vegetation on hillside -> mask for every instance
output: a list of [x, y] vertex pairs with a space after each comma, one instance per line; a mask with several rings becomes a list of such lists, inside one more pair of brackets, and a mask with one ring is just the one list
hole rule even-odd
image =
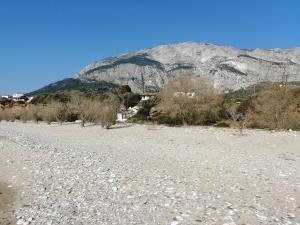
[[15, 106], [4, 99], [0, 99], [0, 120], [6, 120], [10, 121], [21, 120], [24, 122], [31, 120], [37, 122], [42, 120], [50, 123], [54, 121], [59, 122], [81, 120], [81, 125], [84, 126], [86, 122], [98, 123], [107, 128], [116, 123], [117, 113], [130, 107], [138, 105], [139, 109], [136, 115], [130, 118], [128, 122], [149, 122], [174, 126], [189, 125], [212, 125], [218, 127], [238, 127], [242, 133], [244, 128], [284, 129], [291, 129], [300, 130], [300, 87], [296, 84], [264, 83], [241, 90], [224, 94], [209, 85], [207, 81], [202, 79], [188, 76], [184, 76], [168, 83], [158, 96], [146, 101], [141, 101], [141, 95], [133, 93], [128, 85], [120, 86], [116, 88], [114, 93], [108, 92], [100, 94], [90, 92], [86, 93], [78, 92], [67, 92], [44, 94], [37, 95], [31, 103]]
[[[188, 77], [183, 77], [178, 80], [170, 82], [162, 92], [160, 97], [143, 102], [137, 114], [130, 120], [134, 122], [149, 122], [166, 124], [171, 125], [213, 125], [219, 127], [234, 127], [239, 128], [241, 132], [245, 128], [286, 129], [291, 129], [300, 130], [300, 86], [296, 83], [292, 83], [288, 85], [282, 85], [279, 83], [264, 83], [241, 90], [224, 94], [220, 94], [217, 90], [208, 87], [204, 80], [195, 80], [193, 77], [190, 81]], [[191, 98], [191, 93], [195, 94]]]
[[67, 78], [62, 80], [48, 85], [38, 90], [28, 93], [26, 94], [30, 96], [35, 96], [41, 94], [51, 94], [67, 92], [73, 91], [77, 91], [85, 93], [90, 93], [97, 94], [109, 92], [115, 92], [115, 90], [118, 86], [118, 85], [111, 83], [106, 82], [104, 81], [100, 81], [92, 80], [84, 82], [78, 79], [71, 78]]

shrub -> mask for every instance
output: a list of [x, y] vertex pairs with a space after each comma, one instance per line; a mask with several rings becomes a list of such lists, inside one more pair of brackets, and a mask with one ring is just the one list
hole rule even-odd
[[126, 93], [131, 93], [131, 89], [129, 85], [122, 85], [121, 87], [120, 85], [117, 89], [117, 93], [120, 95], [122, 95]]
[[182, 120], [182, 124], [193, 125], [207, 125], [212, 124], [216, 122], [221, 119], [221, 113], [223, 98], [217, 90], [208, 85], [207, 81], [199, 78], [193, 78], [188, 76], [184, 76], [177, 79], [168, 83], [162, 93], [161, 97], [161, 101], [157, 108], [164, 114], [163, 118], [169, 116], [171, 122], [174, 121], [170, 118], [176, 118], [176, 122], [179, 118]]
[[87, 122], [92, 122], [96, 121], [97, 107], [99, 106], [95, 104], [96, 102], [89, 98], [88, 98], [81, 94], [73, 94], [71, 98], [71, 107], [76, 113], [81, 121], [81, 126], [84, 127], [86, 121]]
[[130, 108], [128, 107], [133, 107], [137, 105], [140, 101], [141, 100], [141, 96], [138, 94], [130, 93], [126, 93], [121, 96], [121, 100], [126, 109]]
[[224, 106], [224, 109], [229, 116], [229, 119], [233, 120], [235, 125], [238, 127], [241, 135], [243, 134], [243, 130], [251, 123], [252, 117], [252, 112], [249, 106], [250, 106], [249, 102], [247, 99], [245, 104], [245, 102], [241, 103], [242, 102], [232, 102], [224, 103], [223, 108]]
[[21, 110], [20, 120], [24, 121], [22, 122], [33, 121], [37, 122], [43, 120], [43, 112], [41, 111], [42, 107], [39, 105], [32, 105], [30, 104], [23, 108], [22, 112]]
[[0, 108], [0, 121], [4, 120], [9, 121], [9, 116], [6, 109], [4, 109]]
[[13, 104], [13, 100], [5, 98], [1, 98], [0, 96], [0, 105], [4, 106], [8, 106]]
[[109, 96], [98, 98], [88, 98], [82, 95], [73, 95], [71, 99], [71, 107], [78, 116], [78, 117], [82, 122], [82, 126], [84, 126], [86, 122], [98, 122], [104, 127], [108, 128], [116, 122], [117, 113], [120, 105], [118, 98], [114, 96]]
[[39, 115], [43, 121], [47, 122], [49, 125], [52, 122], [56, 122], [58, 121], [57, 117], [58, 113], [58, 109], [55, 107], [53, 103], [52, 104], [44, 105], [40, 105], [35, 107], [38, 108], [39, 114]]
[[282, 87], [278, 86], [273, 86], [265, 90], [260, 92], [253, 100], [253, 112], [252, 127], [268, 128], [273, 129], [300, 129], [300, 89], [294, 88]]
[[56, 93], [52, 94], [40, 94], [34, 97], [31, 102], [33, 104], [46, 104], [50, 102], [57, 102], [66, 103], [70, 101], [70, 94], [68, 93]]
[[101, 104], [98, 120], [102, 126], [103, 127], [107, 129], [109, 128], [116, 123], [116, 121], [118, 110], [120, 106], [120, 103], [117, 98], [113, 96], [109, 96], [109, 97], [102, 101]]
[[22, 114], [23, 108], [25, 107], [11, 107], [7, 108], [1, 108], [0, 111], [0, 122], [1, 120], [12, 121], [19, 120]]
[[157, 95], [155, 98], [144, 101], [141, 104], [141, 106], [137, 113], [133, 118], [134, 121], [145, 121], [150, 119], [150, 117], [151, 109], [160, 103], [160, 99]]
[[155, 120], [158, 124], [165, 124], [173, 126], [179, 126], [183, 125], [183, 121], [181, 117], [179, 115], [171, 116], [168, 114], [162, 113], [156, 117]]

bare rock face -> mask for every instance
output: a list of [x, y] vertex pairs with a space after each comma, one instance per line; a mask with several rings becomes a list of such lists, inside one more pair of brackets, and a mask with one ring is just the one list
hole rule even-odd
[[133, 90], [138, 92], [149, 91], [156, 91], [163, 87], [169, 79], [173, 79], [179, 76], [186, 75], [205, 77], [212, 81], [214, 85], [224, 91], [235, 90], [252, 85], [256, 83], [267, 81], [277, 82], [282, 81], [285, 73], [288, 77], [288, 82], [300, 81], [300, 48], [288, 49], [240, 49], [231, 47], [200, 43], [188, 42], [170, 45], [164, 45], [101, 60], [86, 66], [74, 77], [84, 81], [91, 79], [101, 80], [121, 84], [127, 84], [131, 86]]

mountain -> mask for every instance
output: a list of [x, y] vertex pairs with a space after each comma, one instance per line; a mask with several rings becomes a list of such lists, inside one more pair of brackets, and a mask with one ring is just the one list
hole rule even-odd
[[84, 81], [92, 79], [120, 84], [128, 84], [135, 92], [152, 91], [156, 91], [163, 87], [166, 82], [179, 76], [186, 75], [205, 77], [212, 82], [214, 86], [219, 88], [224, 91], [235, 90], [249, 86], [257, 83], [269, 81], [274, 82], [280, 82], [283, 78], [283, 73], [287, 75], [289, 81], [300, 81], [300, 48], [288, 49], [241, 49], [225, 46], [221, 46], [212, 44], [188, 42], [169, 45], [164, 45], [153, 48], [142, 50], [104, 59], [88, 65], [75, 75], [75, 78]]
[[28, 93], [26, 94], [28, 95], [32, 95], [45, 94], [72, 91], [91, 92], [98, 93], [102, 93], [111, 91], [113, 92], [118, 85], [104, 81], [95, 81], [90, 79], [88, 80], [82, 81], [78, 79], [71, 78], [67, 78], [62, 80], [48, 85], [38, 90]]

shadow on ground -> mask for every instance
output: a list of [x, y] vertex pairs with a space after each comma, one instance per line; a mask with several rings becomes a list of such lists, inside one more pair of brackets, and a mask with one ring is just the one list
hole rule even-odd
[[117, 124], [113, 126], [108, 129], [119, 129], [131, 127], [134, 125], [131, 124]]

